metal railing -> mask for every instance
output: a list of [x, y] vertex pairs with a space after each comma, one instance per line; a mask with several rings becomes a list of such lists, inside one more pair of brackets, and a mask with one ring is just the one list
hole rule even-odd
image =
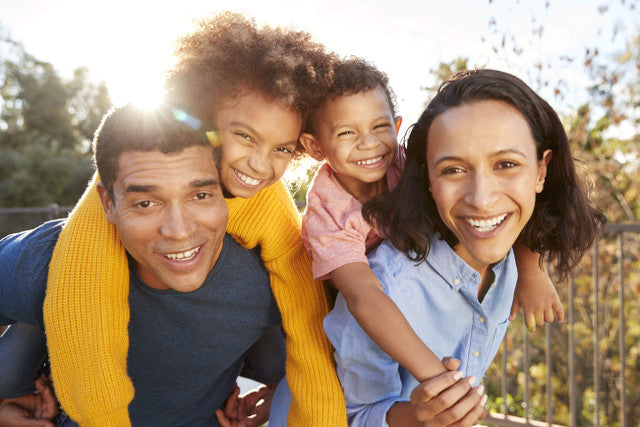
[[47, 207], [2, 208], [0, 208], [0, 238], [12, 233], [30, 229], [35, 227], [46, 221], [67, 216], [72, 207], [62, 207], [56, 204], [53, 204]]
[[[506, 426], [581, 426], [586, 425], [627, 427], [640, 425], [640, 414], [635, 414], [635, 408], [640, 405], [640, 384], [627, 382], [632, 363], [635, 378], [640, 377], [640, 332], [634, 322], [633, 336], [628, 336], [627, 318], [640, 319], [639, 298], [627, 299], [627, 294], [632, 291], [637, 296], [640, 291], [640, 223], [606, 225], [604, 237], [594, 245], [591, 256], [584, 257], [567, 282], [558, 285], [567, 309], [567, 321], [563, 323], [545, 324], [544, 333], [530, 334], [523, 325], [520, 329], [516, 326], [521, 320], [514, 322], [505, 338], [500, 352], [487, 374], [486, 383], [496, 384], [499, 376], [499, 392], [490, 396], [489, 406], [493, 409], [482, 423], [487, 425]], [[591, 372], [584, 367], [589, 361], [588, 354], [590, 349], [584, 347], [587, 326], [591, 328]], [[544, 388], [544, 400], [538, 392], [534, 402], [531, 389], [534, 383], [537, 390]], [[627, 395], [634, 396], [633, 409], [628, 406]], [[539, 373], [544, 369], [544, 381]], [[629, 354], [629, 347], [633, 347], [633, 353]], [[566, 362], [567, 372], [562, 372]], [[557, 390], [566, 391], [563, 396]]]

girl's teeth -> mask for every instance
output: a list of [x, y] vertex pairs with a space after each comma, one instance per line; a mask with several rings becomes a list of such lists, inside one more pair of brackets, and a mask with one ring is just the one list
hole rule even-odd
[[252, 178], [237, 171], [236, 170], [236, 174], [239, 178], [241, 180], [247, 184], [253, 186], [260, 184], [261, 180], [253, 178]]
[[200, 248], [200, 247], [184, 252], [168, 254], [164, 254], [164, 256], [170, 259], [183, 261], [192, 259], [198, 252]]
[[373, 159], [372, 159], [357, 161], [356, 162], [357, 165], [369, 165], [377, 163], [381, 161], [383, 156], [380, 156]]
[[492, 230], [496, 228], [508, 215], [504, 214], [499, 216], [492, 219], [486, 220], [481, 220], [467, 219], [468, 223], [479, 231], [482, 232], [487, 232]]

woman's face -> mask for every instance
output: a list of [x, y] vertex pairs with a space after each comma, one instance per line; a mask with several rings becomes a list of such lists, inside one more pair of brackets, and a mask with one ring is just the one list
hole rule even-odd
[[248, 198], [264, 188], [278, 181], [283, 175], [298, 143], [298, 139], [301, 129], [301, 121], [300, 114], [265, 98], [259, 93], [253, 92], [225, 102], [216, 114], [214, 122], [221, 142], [222, 153], [220, 168], [220, 179], [225, 189], [234, 196]]
[[507, 254], [531, 216], [534, 209], [536, 194], [542, 191], [546, 174], [546, 167], [551, 157], [551, 151], [547, 150], [539, 162], [536, 153], [536, 145], [525, 117], [515, 107], [503, 102], [490, 100], [466, 104], [450, 109], [435, 118], [428, 132], [427, 159], [430, 187], [439, 214], [445, 224], [460, 241], [455, 250], [468, 264], [482, 274], [492, 264], [499, 261]]

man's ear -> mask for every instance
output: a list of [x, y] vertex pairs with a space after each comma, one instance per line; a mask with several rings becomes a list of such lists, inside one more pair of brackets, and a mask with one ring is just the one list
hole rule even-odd
[[115, 224], [115, 211], [114, 213], [115, 206], [106, 188], [100, 180], [96, 185], [96, 189], [99, 195], [102, 206], [104, 210], [107, 221], [112, 224]]
[[302, 133], [299, 139], [306, 152], [313, 158], [318, 161], [321, 161], [325, 159], [325, 156], [321, 146], [315, 136], [309, 133]]
[[547, 167], [552, 157], [552, 150], [549, 149], [544, 151], [542, 158], [539, 162], [538, 169], [538, 176], [536, 184], [536, 193], [541, 193], [543, 190], [547, 172]]
[[398, 136], [399, 132], [402, 122], [402, 118], [401, 116], [397, 116], [395, 119], [396, 136]]

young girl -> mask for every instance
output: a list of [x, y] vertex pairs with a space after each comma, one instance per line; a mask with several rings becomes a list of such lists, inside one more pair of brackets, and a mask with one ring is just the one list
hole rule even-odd
[[[329, 279], [342, 295], [351, 313], [363, 329], [382, 349], [421, 382], [445, 371], [439, 357], [435, 356], [411, 328], [397, 306], [383, 293], [378, 279], [369, 267], [366, 254], [381, 240], [381, 234], [363, 218], [361, 212], [362, 204], [396, 186], [403, 166], [403, 152], [399, 148], [396, 136], [401, 120], [395, 116], [393, 100], [386, 75], [364, 61], [353, 58], [336, 64], [334, 68], [334, 82], [329, 93], [312, 115], [312, 130], [301, 135], [301, 141], [307, 152], [317, 160], [326, 160], [319, 170], [307, 195], [307, 209], [303, 218], [302, 237], [312, 257], [314, 279]], [[538, 265], [538, 256], [530, 252], [524, 247], [518, 247], [521, 256], [519, 268], [532, 272], [537, 271], [535, 275], [523, 274], [519, 286], [531, 295], [539, 296], [522, 302], [526, 315], [535, 310], [549, 311], [556, 310], [559, 318], [563, 314], [556, 292], [546, 274]], [[408, 220], [403, 226], [409, 228], [414, 224]]]
[[[461, 371], [477, 384], [495, 355], [506, 330], [517, 276], [512, 246], [518, 242], [556, 263], [562, 273], [566, 273], [592, 243], [605, 219], [590, 206], [581, 183], [577, 178], [566, 135], [558, 117], [551, 107], [520, 80], [509, 74], [491, 70], [478, 70], [458, 74], [445, 83], [412, 129], [408, 140], [406, 165], [399, 183], [394, 190], [366, 204], [364, 217], [383, 226], [387, 238], [369, 257], [370, 265], [381, 283], [384, 293], [397, 305], [420, 338], [439, 357], [450, 355], [459, 358]], [[412, 392], [420, 383], [367, 336], [348, 309], [344, 298], [339, 295], [334, 309], [325, 320], [325, 330], [336, 349], [337, 370], [344, 390], [350, 424], [371, 426], [386, 425], [409, 426], [434, 421], [444, 424], [472, 425], [481, 411], [483, 387], [477, 387], [434, 420], [416, 419], [414, 406], [408, 402]]]
[[[177, 61], [165, 84], [169, 98], [185, 107], [186, 113], [194, 117], [213, 117], [216, 128], [215, 140], [221, 143], [220, 179], [226, 191], [229, 214], [227, 232], [247, 248], [260, 246], [263, 260], [269, 272], [273, 293], [282, 315], [287, 351], [286, 368], [295, 400], [288, 417], [290, 424], [304, 426], [337, 426], [346, 424], [345, 406], [331, 357], [330, 346], [323, 333], [321, 322], [329, 307], [322, 285], [312, 279], [310, 261], [300, 241], [300, 219], [288, 192], [280, 180], [297, 147], [302, 120], [318, 93], [323, 93], [330, 79], [333, 59], [305, 33], [260, 27], [238, 15], [226, 13], [203, 21], [195, 32], [182, 38], [176, 52]], [[133, 388], [126, 369], [128, 343], [127, 324], [129, 316], [127, 258], [114, 229], [105, 219], [95, 187], [96, 177], [71, 215], [58, 241], [50, 267], [49, 281], [44, 310], [53, 377], [57, 394], [65, 410], [76, 420], [89, 425], [104, 423], [124, 425], [129, 423], [127, 407], [133, 396]]]

